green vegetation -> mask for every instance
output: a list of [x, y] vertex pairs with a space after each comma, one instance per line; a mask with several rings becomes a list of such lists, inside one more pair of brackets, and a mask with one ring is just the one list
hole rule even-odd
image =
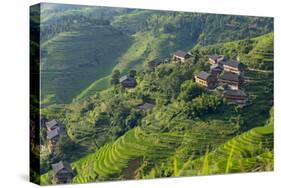
[[[143, 10], [113, 9], [108, 13], [102, 8], [92, 9], [88, 7], [55, 7], [46, 8], [43, 18], [45, 24], [66, 22], [62, 29], [55, 29], [58, 25], [47, 31], [48, 35], [44, 38], [42, 64], [43, 104], [49, 105], [41, 109], [41, 114], [48, 119], [56, 119], [64, 125], [68, 136], [60, 140], [52, 152], [42, 151], [40, 156], [41, 162], [41, 184], [51, 184], [52, 172], [49, 165], [62, 159], [70, 163], [76, 174], [72, 182], [81, 183], [93, 181], [132, 179], [143, 179], [163, 177], [201, 175], [242, 172], [267, 171], [273, 170], [273, 38], [272, 18], [263, 18], [168, 12]], [[194, 75], [203, 70], [209, 72], [208, 54], [222, 54], [229, 58], [239, 60], [248, 66], [244, 76], [246, 82], [241, 88], [246, 91], [248, 100], [245, 105], [232, 104], [223, 99], [220, 89], [208, 90], [194, 83]], [[193, 56], [182, 63], [173, 60], [171, 54], [179, 49], [192, 52]], [[126, 74], [136, 78], [137, 86], [133, 88], [125, 88], [120, 85], [119, 78]], [[157, 57], [163, 62], [153, 69], [148, 66], [148, 62]], [[40, 132], [43, 147], [47, 145], [46, 130]], [[152, 105], [151, 109], [144, 110], [139, 107], [146, 102]], [[56, 16], [63, 14], [61, 20], [56, 21]], [[73, 26], [70, 21], [76, 20]]]
[[[213, 44], [219, 42], [231, 41], [239, 39], [245, 39], [270, 32], [273, 24], [272, 19], [266, 18], [218, 15], [190, 13], [184, 13], [113, 8], [109, 9], [102, 7], [92, 7], [82, 6], [78, 8], [70, 5], [64, 5], [60, 6], [43, 4], [41, 20], [42, 49], [41, 50], [43, 66], [41, 67], [42, 71], [42, 82], [43, 90], [42, 103], [46, 104], [69, 103], [73, 100], [79, 100], [84, 99], [99, 91], [106, 89], [110, 87], [110, 81], [109, 76], [113, 69], [119, 69], [122, 75], [132, 69], [140, 70], [144, 68], [148, 61], [157, 58], [165, 58], [178, 49], [185, 50], [190, 50], [195, 44], [206, 45]], [[258, 49], [264, 45], [262, 43], [257, 45], [250, 42], [249, 44], [245, 44], [242, 50], [246, 51], [253, 45], [257, 48], [248, 55], [251, 63], [253, 54], [256, 54], [255, 59], [259, 64], [270, 63], [272, 60], [272, 51], [263, 51]], [[261, 59], [264, 63], [260, 63]]]

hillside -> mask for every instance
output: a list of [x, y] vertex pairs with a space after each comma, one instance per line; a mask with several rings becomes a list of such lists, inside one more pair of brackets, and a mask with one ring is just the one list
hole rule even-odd
[[[80, 183], [117, 180], [159, 178], [164, 177], [221, 174], [244, 172], [269, 171], [273, 170], [274, 158], [273, 130], [274, 114], [273, 79], [274, 75], [273, 20], [268, 18], [174, 12], [113, 8], [95, 7], [62, 5], [46, 4], [42, 12], [41, 60], [42, 106], [40, 110], [40, 144], [33, 147], [40, 151], [40, 172], [34, 173], [34, 178], [44, 185], [51, 184], [54, 176], [52, 165], [62, 161], [70, 164], [74, 175], [70, 180], [75, 183]], [[39, 44], [31, 39], [31, 47], [35, 47]], [[32, 24], [39, 22], [35, 17], [31, 17]], [[35, 56], [37, 49], [31, 49], [31, 56]], [[224, 59], [219, 62], [218, 55], [223, 55]], [[183, 51], [174, 54], [178, 49]], [[153, 58], [159, 60], [152, 63]]]
[[[82, 182], [127, 179], [140, 179], [186, 175], [198, 175], [237, 172], [246, 172], [268, 170], [273, 169], [273, 141], [272, 137], [273, 131], [273, 111], [270, 119], [270, 109], [272, 109], [273, 93], [273, 74], [272, 67], [273, 61], [268, 62], [267, 66], [257, 66], [258, 61], [252, 64], [245, 61], [248, 68], [244, 76], [247, 83], [243, 88], [248, 93], [248, 103], [244, 106], [239, 106], [227, 103], [222, 98], [219, 90], [213, 91], [203, 90], [194, 83], [192, 76], [201, 70], [208, 71], [207, 54], [211, 53], [212, 47], [217, 48], [225, 53], [237, 48], [238, 56], [252, 58], [255, 51], [272, 50], [273, 32], [256, 38], [223, 43], [203, 47], [197, 46], [192, 53], [197, 53], [198, 59], [193, 58], [184, 63], [176, 63], [171, 58], [165, 57], [167, 61], [153, 70], [146, 67], [136, 73], [137, 85], [134, 89], [125, 89], [118, 85], [112, 86], [108, 89], [71, 104], [62, 106], [53, 106], [43, 109], [42, 113], [49, 119], [55, 118], [61, 121], [66, 126], [69, 139], [77, 145], [75, 149], [84, 151], [84, 157], [72, 153], [72, 166], [77, 174], [73, 180], [75, 182]], [[155, 103], [155, 107], [147, 113], [142, 111], [137, 107], [144, 102], [150, 102]], [[251, 41], [253, 47], [246, 53], [241, 49], [246, 41]], [[48, 183], [51, 171], [42, 176], [42, 184]], [[266, 128], [255, 128], [268, 123]], [[55, 160], [50, 156], [49, 160]], [[240, 154], [244, 157], [239, 158]]]
[[[196, 44], [205, 45], [257, 36], [273, 31], [273, 23], [271, 18], [248, 17], [206, 14], [167, 12], [160, 11], [97, 7], [63, 5], [59, 6], [54, 4], [43, 4], [42, 11], [41, 37], [42, 51], [43, 90], [42, 103], [46, 104], [69, 103], [73, 100], [80, 100], [92, 95], [98, 91], [109, 88], [109, 77], [112, 71], [119, 68], [122, 74], [131, 69], [135, 69], [140, 70], [151, 60], [155, 58], [165, 58], [178, 49], [185, 50], [192, 49]], [[61, 74], [61, 72], [66, 72], [69, 74]]]

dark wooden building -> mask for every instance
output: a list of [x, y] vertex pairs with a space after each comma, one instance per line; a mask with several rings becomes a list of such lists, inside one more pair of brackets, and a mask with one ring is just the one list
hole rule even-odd
[[214, 89], [217, 85], [217, 81], [216, 77], [212, 76], [212, 75], [204, 71], [202, 71], [198, 73], [195, 77], [195, 82], [204, 87], [205, 87], [209, 89]]
[[60, 162], [53, 164], [52, 163], [53, 175], [53, 183], [56, 184], [64, 184], [71, 183], [73, 178], [75, 175], [71, 167], [68, 163], [61, 161]]
[[208, 60], [209, 64], [213, 65], [216, 64], [222, 64], [222, 63], [225, 59], [226, 58], [222, 55], [213, 54], [215, 55], [210, 55], [209, 58], [209, 62]]
[[193, 56], [192, 55], [190, 52], [178, 51], [174, 53], [173, 56], [173, 60], [183, 62], [187, 59]]
[[243, 77], [240, 75], [230, 72], [226, 72], [224, 71], [222, 75], [219, 76], [219, 82], [223, 85], [227, 85], [230, 89], [234, 90], [238, 90], [242, 85], [244, 81]]
[[210, 66], [210, 70], [212, 75], [215, 77], [217, 77], [222, 73], [223, 69], [221, 65], [217, 64], [214, 64]]
[[224, 97], [227, 101], [232, 102], [239, 104], [245, 104], [247, 99], [247, 96], [245, 92], [241, 90], [237, 89], [239, 90], [226, 90], [223, 95], [224, 95]]
[[155, 59], [149, 62], [148, 63], [149, 68], [153, 69], [160, 65], [161, 63], [162, 65], [162, 61], [157, 59]]
[[47, 130], [50, 131], [51, 131], [60, 127], [59, 123], [54, 119], [45, 123], [46, 125]]
[[241, 75], [243, 76], [244, 74], [245, 69], [245, 65], [244, 64], [239, 62], [239, 61], [232, 60], [228, 60], [223, 63], [223, 67], [224, 71], [230, 72]]
[[128, 75], [124, 75], [126, 76], [122, 76], [119, 80], [119, 83], [125, 88], [131, 88], [135, 87], [137, 83], [135, 79], [135, 78], [132, 77]]
[[61, 135], [60, 130], [59, 128], [52, 130], [47, 132], [48, 148], [50, 152], [52, 151], [59, 139]]

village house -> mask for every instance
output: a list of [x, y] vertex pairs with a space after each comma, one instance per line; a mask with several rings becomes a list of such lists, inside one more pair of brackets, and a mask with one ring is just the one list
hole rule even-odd
[[223, 65], [224, 72], [225, 71], [230, 72], [241, 75], [243, 76], [244, 74], [245, 69], [245, 65], [244, 64], [239, 62], [240, 61], [231, 60], [227, 60], [229, 61], [225, 61]]
[[209, 64], [213, 65], [216, 64], [217, 64], [221, 65], [222, 63], [225, 59], [226, 58], [222, 55], [218, 55], [216, 54], [214, 55], [210, 55], [209, 58], [209, 62], [208, 60]]
[[178, 51], [174, 53], [173, 56], [173, 60], [183, 62], [187, 59], [193, 56], [192, 55], [190, 52]]
[[205, 87], [209, 89], [214, 89], [217, 85], [217, 81], [216, 77], [215, 77], [204, 71], [202, 71], [198, 73], [195, 77], [195, 82], [204, 87]]
[[59, 123], [54, 119], [52, 120], [45, 123], [45, 124], [48, 131], [51, 131], [60, 127]]
[[245, 104], [247, 99], [247, 96], [245, 92], [241, 90], [237, 89], [239, 90], [226, 90], [223, 95], [224, 95], [224, 97], [227, 101], [236, 103], [237, 104]]
[[60, 131], [59, 129], [55, 129], [47, 132], [48, 148], [50, 152], [52, 151], [58, 141], [60, 137]]
[[149, 68], [153, 69], [160, 65], [162, 62], [161, 60], [155, 59], [149, 62], [148, 63]]
[[214, 64], [210, 66], [210, 70], [212, 75], [217, 78], [218, 78], [218, 77], [221, 73], [223, 70], [222, 66], [221, 66], [218, 64]]
[[138, 108], [143, 111], [148, 111], [152, 109], [155, 105], [151, 103], [144, 103], [140, 105], [139, 104]]
[[71, 167], [68, 163], [61, 161], [60, 162], [53, 164], [52, 163], [53, 175], [53, 183], [56, 184], [62, 184], [71, 183], [73, 178], [75, 175]]
[[48, 131], [47, 132], [47, 140], [49, 141], [48, 143], [48, 147], [51, 152], [52, 150], [58, 141], [61, 136], [66, 136], [66, 132], [64, 128], [61, 126], [60, 126], [55, 129]]
[[223, 73], [219, 78], [219, 82], [223, 85], [227, 85], [230, 89], [234, 90], [238, 90], [241, 86], [243, 84], [244, 80], [242, 76], [231, 72], [223, 72]]
[[135, 78], [132, 77], [128, 75], [126, 75], [122, 76], [119, 80], [119, 83], [125, 88], [131, 88], [135, 87], [137, 83], [135, 79]]

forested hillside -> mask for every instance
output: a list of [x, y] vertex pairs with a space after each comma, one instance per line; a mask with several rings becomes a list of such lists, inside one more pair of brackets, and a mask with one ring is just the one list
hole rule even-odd
[[[95, 7], [57, 6], [50, 4], [43, 10], [41, 59], [42, 79], [42, 104], [46, 104], [41, 110], [41, 115], [44, 119], [44, 125], [40, 130], [40, 142], [41, 184], [51, 184], [54, 176], [52, 165], [62, 160], [69, 162], [74, 174], [71, 182], [80, 183], [110, 180], [143, 179], [166, 177], [203, 175], [242, 172], [271, 171], [274, 165], [273, 157], [274, 153], [273, 134], [274, 110], [273, 85], [274, 51], [273, 19], [269, 18], [158, 11]], [[229, 101], [224, 93], [229, 90], [227, 85], [221, 84], [220, 76], [226, 72], [225, 67], [221, 75], [217, 75], [215, 88], [205, 87], [195, 79], [203, 70], [206, 76], [212, 71], [209, 58], [223, 54], [225, 63], [243, 63], [243, 74], [232, 74], [243, 78], [243, 83], [237, 90], [245, 92], [245, 101], [235, 100]], [[50, 142], [50, 132], [48, 124], [55, 120], [63, 127], [64, 135], [59, 137], [54, 144]], [[185, 60], [177, 59], [177, 50], [189, 55]], [[158, 64], [151, 64], [154, 59]]]
[[[109, 87], [109, 76], [113, 69], [119, 69], [123, 74], [130, 69], [142, 69], [147, 62], [155, 58], [165, 58], [178, 49], [185, 50], [191, 49], [196, 45], [207, 45], [222, 42], [248, 38], [261, 35], [272, 31], [273, 27], [272, 19], [268, 18], [234, 16], [206, 14], [144, 10], [125, 9], [117, 8], [92, 7], [84, 6], [79, 7], [67, 5], [60, 6], [43, 4], [41, 19], [41, 39], [42, 69], [43, 73], [42, 77], [43, 93], [42, 99], [44, 104], [65, 103], [70, 103], [73, 99], [79, 100], [91, 95], [98, 91], [105, 89]], [[64, 75], [60, 72], [68, 72]]]

